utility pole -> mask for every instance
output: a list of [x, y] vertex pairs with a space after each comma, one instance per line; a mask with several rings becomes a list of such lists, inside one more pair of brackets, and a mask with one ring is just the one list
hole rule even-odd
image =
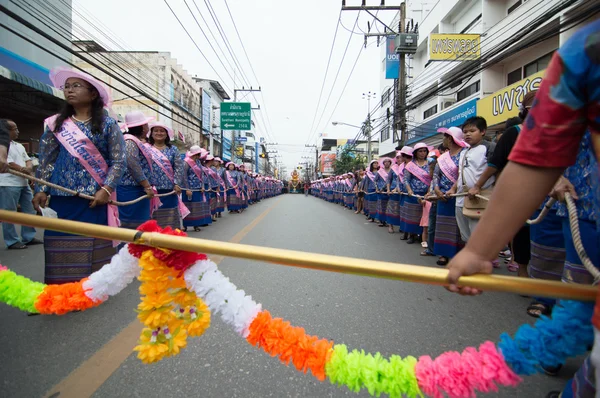
[[371, 99], [376, 97], [376, 93], [369, 92], [367, 93], [363, 93], [363, 99], [367, 99], [368, 103], [368, 115], [366, 120], [365, 125], [364, 131], [367, 138], [367, 162], [370, 163], [372, 159], [371, 140], [371, 134], [372, 130], [371, 121], [371, 117], [370, 110], [371, 112], [370, 101]]
[[316, 145], [309, 145], [305, 144], [305, 147], [315, 148], [315, 164], [314, 175], [315, 181], [317, 178], [318, 160], [318, 146]]
[[[394, 138], [398, 136], [398, 143], [399, 147], [402, 147], [405, 141], [406, 133], [406, 70], [405, 72], [406, 64], [406, 53], [401, 51], [399, 59], [399, 75], [397, 81], [397, 94], [395, 100], [395, 110], [394, 115], [399, 115], [395, 119], [396, 123], [394, 127]], [[400, 9], [399, 32], [402, 33], [406, 33], [405, 29], [406, 25], [406, 6], [405, 2], [401, 2]], [[400, 136], [397, 135], [398, 131], [398, 121], [400, 125]]]
[[[253, 89], [251, 86], [249, 89], [245, 89], [245, 87], [242, 87], [242, 89], [234, 89], [234, 101], [232, 102], [237, 102], [237, 93], [240, 92], [261, 92], [261, 88], [260, 85], [258, 89]], [[238, 150], [237, 149], [238, 140], [241, 135], [241, 131], [233, 131], [233, 135], [234, 141], [233, 143], [234, 149]], [[235, 163], [235, 150], [232, 150], [232, 162]], [[260, 105], [256, 108], [250, 108], [253, 110], [260, 110]], [[244, 152], [243, 151], [241, 157], [242, 162], [243, 164]], [[244, 148], [244, 146], [241, 147]]]

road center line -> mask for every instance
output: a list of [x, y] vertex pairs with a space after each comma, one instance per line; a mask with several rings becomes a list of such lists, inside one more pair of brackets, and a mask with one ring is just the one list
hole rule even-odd
[[[139, 320], [135, 319], [89, 358], [83, 362], [66, 377], [51, 389], [44, 397], [48, 398], [78, 398], [91, 397], [121, 365], [132, 353], [143, 327]], [[269, 207], [230, 239], [229, 243], [240, 243], [243, 238], [264, 219], [273, 208], [283, 199], [279, 198]], [[218, 264], [223, 260], [224, 256], [211, 256], [211, 260]]]

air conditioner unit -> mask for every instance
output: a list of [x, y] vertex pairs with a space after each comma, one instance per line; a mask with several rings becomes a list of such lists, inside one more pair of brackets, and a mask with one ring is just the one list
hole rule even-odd
[[441, 103], [441, 110], [443, 110], [453, 105], [457, 102], [455, 98], [451, 97], [449, 98], [442, 98]]

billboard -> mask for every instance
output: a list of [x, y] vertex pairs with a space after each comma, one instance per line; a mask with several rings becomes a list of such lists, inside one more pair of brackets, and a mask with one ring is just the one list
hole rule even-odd
[[468, 118], [473, 117], [477, 115], [477, 97], [464, 103], [426, 122], [422, 123], [417, 127], [408, 131], [406, 139], [406, 145], [417, 142], [437, 134], [437, 129], [441, 127], [461, 126]]
[[538, 89], [544, 75], [545, 69], [502, 89], [482, 99], [477, 102], [477, 115], [485, 118], [489, 126], [504, 122], [511, 117], [518, 116], [521, 103], [524, 96], [530, 91]]
[[399, 76], [399, 54], [395, 52], [396, 45], [395, 44], [395, 36], [386, 36], [386, 48], [385, 69], [386, 73], [385, 78], [388, 79], [397, 79]]
[[334, 152], [323, 152], [320, 156], [320, 162], [321, 166], [320, 167], [321, 173], [326, 174], [333, 174], [334, 172], [334, 165], [336, 158], [336, 153]]
[[204, 135], [209, 135], [211, 131], [211, 98], [209, 94], [204, 90], [202, 90], [202, 131]]
[[223, 147], [222, 160], [226, 161], [226, 162], [232, 160], [232, 156], [231, 152], [232, 148], [232, 144], [231, 140], [225, 137], [223, 137], [223, 143], [222, 141]]
[[435, 34], [431, 33], [429, 43], [429, 56], [430, 60], [449, 61], [475, 60], [480, 58], [481, 53], [480, 42], [480, 34]]

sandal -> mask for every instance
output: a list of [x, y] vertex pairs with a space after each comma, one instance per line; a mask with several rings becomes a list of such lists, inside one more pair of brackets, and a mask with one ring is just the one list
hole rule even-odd
[[446, 257], [441, 256], [436, 263], [437, 265], [442, 266], [446, 266], [448, 263], [448, 258]]
[[200, 232], [201, 230], [201, 228], [199, 227], [194, 227], [194, 231], [196, 232]]
[[388, 233], [393, 234], [396, 232], [392, 229], [394, 228], [388, 228]]
[[519, 268], [519, 265], [517, 263], [513, 262], [509, 263], [508, 262], [507, 267], [508, 271], [513, 272], [518, 272]]
[[435, 254], [428, 248], [427, 248], [421, 252], [420, 255], [423, 256], [435, 256]]
[[498, 260], [493, 260], [492, 263], [493, 267], [496, 268], [500, 268], [500, 265]]
[[428, 243], [426, 242], [421, 242], [421, 246], [424, 248], [428, 248]]
[[543, 315], [548, 316], [552, 313], [551, 307], [545, 304], [535, 301], [534, 300], [527, 308], [527, 314], [532, 317], [537, 318], [541, 317]]
[[9, 250], [17, 250], [26, 249], [27, 247], [26, 245], [20, 242], [16, 242], [8, 247]]

